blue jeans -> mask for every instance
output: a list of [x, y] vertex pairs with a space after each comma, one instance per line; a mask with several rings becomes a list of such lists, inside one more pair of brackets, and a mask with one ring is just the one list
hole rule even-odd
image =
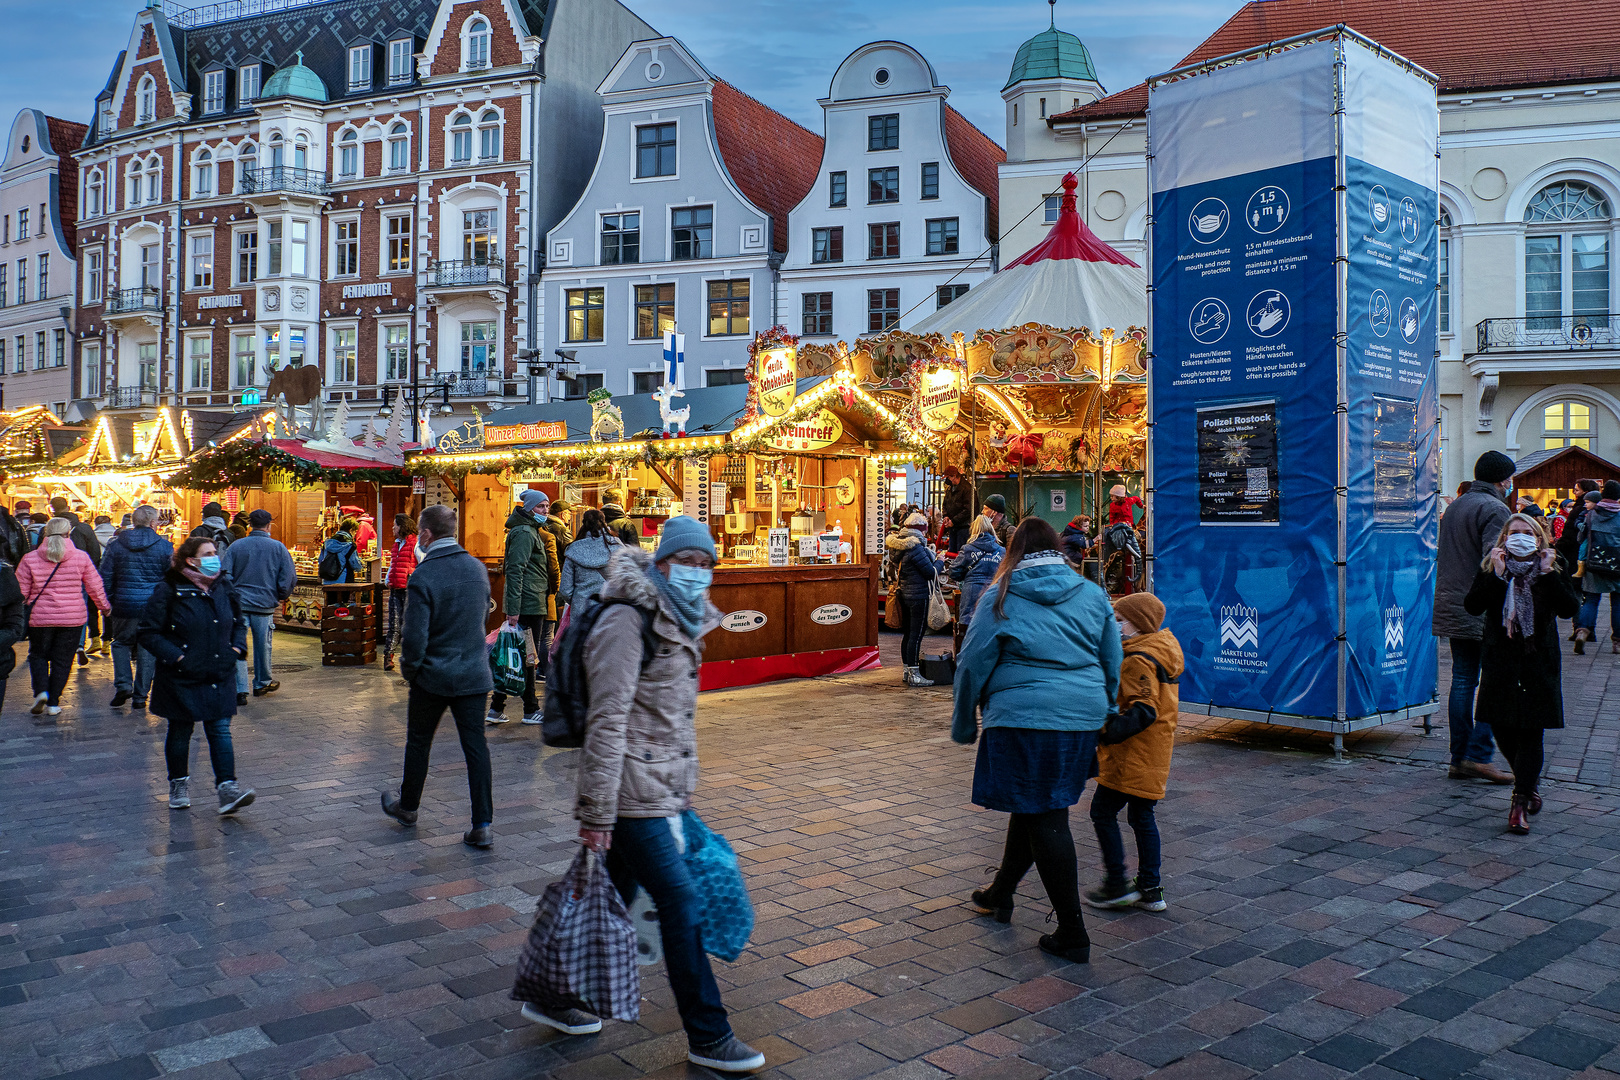
[[731, 1030], [701, 937], [700, 921], [703, 902], [690, 875], [683, 854], [678, 851], [668, 818], [618, 818], [606, 860], [611, 879], [627, 905], [634, 899], [638, 886], [646, 888], [658, 911], [665, 963], [670, 984], [691, 1047], [707, 1047], [730, 1036]]
[[1135, 835], [1138, 858], [1137, 889], [1143, 891], [1160, 887], [1161, 845], [1155, 817], [1156, 800], [1130, 795], [1098, 784], [1091, 804], [1090, 815], [1103, 859], [1109, 886], [1126, 884], [1126, 864], [1122, 835], [1118, 822], [1118, 812], [1127, 807], [1127, 819]]
[[[1601, 599], [1604, 594], [1595, 592], [1582, 592], [1582, 604], [1575, 623], [1577, 628], [1584, 628], [1595, 633]], [[1616, 603], [1620, 597], [1620, 593], [1610, 593], [1611, 632], [1614, 640], [1620, 640], [1620, 605]]]
[[254, 673], [250, 683], [246, 658], [237, 662], [237, 689], [239, 693], [246, 693], [250, 685], [254, 688], [260, 688], [272, 681], [272, 652], [273, 618], [272, 614], [247, 612], [246, 616], [253, 641]]
[[[203, 721], [216, 786], [235, 779], [233, 746], [230, 729], [230, 716]], [[187, 778], [190, 774], [190, 748], [195, 722], [190, 719], [169, 718], [165, 745], [165, 754], [169, 780]]]
[[106, 621], [113, 640], [111, 650], [114, 663], [114, 690], [119, 693], [130, 692], [137, 701], [144, 702], [148, 696], [155, 669], [155, 660], [149, 652], [136, 644], [136, 635], [139, 625], [139, 618], [108, 617]]
[[1452, 678], [1448, 703], [1451, 765], [1458, 766], [1465, 760], [1481, 764], [1489, 763], [1494, 753], [1493, 735], [1489, 723], [1474, 721], [1474, 701], [1479, 679], [1481, 659], [1481, 642], [1473, 639], [1449, 638], [1452, 661]]

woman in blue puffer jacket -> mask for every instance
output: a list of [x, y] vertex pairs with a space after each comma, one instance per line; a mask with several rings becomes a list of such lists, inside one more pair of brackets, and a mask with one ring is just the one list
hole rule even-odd
[[964, 628], [969, 624], [978, 599], [995, 574], [1005, 554], [1005, 548], [999, 543], [992, 523], [982, 514], [973, 519], [969, 539], [950, 566], [948, 576], [953, 581], [961, 583], [961, 593], [957, 610], [957, 623]]
[[972, 895], [973, 904], [1003, 922], [1010, 921], [1016, 889], [1032, 864], [1037, 867], [1060, 924], [1056, 933], [1040, 938], [1041, 949], [1075, 962], [1088, 962], [1090, 943], [1082, 920], [1075, 849], [1069, 826], [1069, 809], [1079, 800], [1094, 761], [1098, 732], [1117, 708], [1123, 642], [1106, 592], [1070, 569], [1052, 525], [1031, 516], [1012, 535], [1003, 562], [969, 626], [956, 673], [952, 739], [970, 745], [982, 727], [971, 798], [976, 805], [1011, 814], [1002, 864], [992, 885]]

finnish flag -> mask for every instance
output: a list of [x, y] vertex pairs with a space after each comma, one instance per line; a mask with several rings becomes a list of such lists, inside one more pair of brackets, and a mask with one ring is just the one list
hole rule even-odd
[[684, 349], [685, 335], [671, 330], [665, 332], [663, 352], [665, 368], [665, 385], [681, 390], [685, 390], [685, 364]]

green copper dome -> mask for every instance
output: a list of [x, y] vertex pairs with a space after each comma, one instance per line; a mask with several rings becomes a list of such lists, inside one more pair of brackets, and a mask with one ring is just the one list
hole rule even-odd
[[296, 55], [297, 60], [295, 64], [277, 70], [264, 85], [260, 95], [261, 100], [288, 97], [299, 98], [324, 103], [329, 100], [327, 90], [321, 78], [312, 70], [302, 64], [303, 55], [300, 50]]
[[1088, 51], [1079, 38], [1071, 34], [1051, 28], [1026, 41], [1017, 51], [1005, 89], [1023, 81], [1054, 78], [1097, 81], [1097, 76]]

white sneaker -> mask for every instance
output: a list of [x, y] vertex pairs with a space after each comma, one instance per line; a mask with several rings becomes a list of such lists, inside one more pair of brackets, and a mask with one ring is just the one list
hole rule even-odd
[[49, 706], [45, 709], [47, 714], [53, 716], [59, 715], [62, 711], [59, 706]]
[[36, 693], [30, 712], [35, 715], [41, 714], [46, 710], [48, 699], [48, 693], [44, 692]]
[[524, 715], [521, 722], [526, 725], [537, 726], [543, 724], [544, 710], [536, 710], [535, 712]]
[[505, 724], [509, 722], [509, 718], [504, 715], [503, 713], [491, 710], [486, 717], [486, 723], [493, 725]]

